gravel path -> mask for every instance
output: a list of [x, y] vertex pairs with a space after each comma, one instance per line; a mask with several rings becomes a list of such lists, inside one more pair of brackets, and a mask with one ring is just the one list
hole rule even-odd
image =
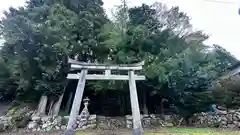
[[[92, 130], [82, 131], [76, 134], [79, 135], [131, 135], [131, 131], [127, 129], [118, 129], [117, 131], [115, 130], [106, 130], [94, 129], [96, 130]], [[64, 133], [64, 131], [52, 132], [37, 132], [31, 133], [27, 132], [24, 130], [20, 130], [18, 131], [6, 133], [0, 133], [0, 135], [63, 135]]]
[[19, 131], [4, 133], [0, 133], [0, 135], [63, 135], [63, 131], [55, 132], [36, 132], [32, 133], [26, 132], [23, 130], [19, 130]]

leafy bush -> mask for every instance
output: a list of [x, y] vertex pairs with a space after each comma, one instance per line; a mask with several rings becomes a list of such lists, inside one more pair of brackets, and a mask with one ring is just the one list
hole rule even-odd
[[12, 117], [11, 122], [12, 126], [15, 128], [22, 128], [26, 127], [28, 123], [31, 119], [30, 115], [31, 117], [30, 109], [27, 107], [22, 108], [18, 107], [13, 107], [15, 108], [12, 108], [9, 110], [7, 115]]

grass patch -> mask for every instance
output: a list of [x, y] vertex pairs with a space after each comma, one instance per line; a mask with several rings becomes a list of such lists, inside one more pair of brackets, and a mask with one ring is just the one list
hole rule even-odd
[[75, 134], [77, 135], [89, 135], [91, 134], [82, 133], [78, 132], [78, 133]]
[[210, 130], [212, 129], [202, 128], [171, 128], [169, 129], [163, 129], [158, 132], [163, 133], [204, 133], [212, 131]]
[[[145, 131], [144, 135], [240, 135], [240, 131], [232, 130], [217, 129], [205, 128], [163, 128], [163, 129], [145, 130], [144, 133]], [[111, 132], [106, 130], [107, 131], [102, 130], [100, 131], [96, 130], [92, 130], [89, 132], [79, 132], [75, 135], [132, 135], [131, 130], [127, 130], [123, 129], [125, 130], [117, 130], [113, 131], [113, 129]]]
[[240, 135], [240, 131], [235, 131], [218, 129], [202, 128], [170, 128], [168, 129], [163, 129], [159, 131], [153, 132], [148, 132], [147, 130], [146, 135]]

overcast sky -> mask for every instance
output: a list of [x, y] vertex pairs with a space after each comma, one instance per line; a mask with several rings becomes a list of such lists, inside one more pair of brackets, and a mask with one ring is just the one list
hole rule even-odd
[[[139, 5], [142, 3], [146, 3], [151, 4], [155, 2], [161, 2], [167, 4], [169, 7], [174, 6], [179, 6], [181, 10], [187, 13], [191, 18], [191, 22], [196, 29], [202, 30], [206, 33], [210, 35], [209, 40], [205, 43], [210, 44], [218, 44], [225, 48], [239, 59], [240, 59], [240, 15], [238, 14], [238, 10], [240, 7], [240, 0], [126, 0], [129, 6]], [[11, 6], [15, 7], [20, 6], [24, 4], [25, 0], [1, 0], [0, 11], [6, 9]], [[109, 12], [114, 8], [114, 5], [119, 5], [121, 0], [103, 0], [104, 4], [104, 8]], [[212, 2], [214, 1], [224, 1], [222, 2]]]

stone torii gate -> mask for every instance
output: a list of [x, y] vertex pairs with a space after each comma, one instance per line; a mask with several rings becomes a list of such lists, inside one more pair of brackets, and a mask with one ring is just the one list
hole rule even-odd
[[[143, 65], [144, 65], [144, 62], [142, 62], [134, 64], [112, 65], [106, 64], [100, 64], [88, 63], [80, 62], [75, 60], [69, 59], [69, 63], [71, 64], [71, 70], [81, 70], [81, 72], [77, 74], [68, 74], [67, 78], [70, 79], [77, 79], [79, 80], [77, 86], [75, 95], [67, 127], [67, 130], [65, 131], [65, 135], [73, 135], [75, 134], [73, 130], [76, 120], [76, 118], [79, 113], [81, 103], [85, 85], [86, 80], [129, 80], [130, 96], [131, 101], [131, 105], [133, 120], [133, 135], [142, 135], [144, 134], [141, 122], [141, 118], [139, 108], [138, 98], [137, 94], [136, 83], [137, 80], [145, 80], [145, 76], [139, 75], [135, 75], [134, 71], [139, 70], [141, 70]], [[117, 75], [111, 74], [111, 71], [124, 71], [128, 72], [128, 75]], [[104, 74], [88, 74], [89, 70], [96, 71], [104, 71]]]

